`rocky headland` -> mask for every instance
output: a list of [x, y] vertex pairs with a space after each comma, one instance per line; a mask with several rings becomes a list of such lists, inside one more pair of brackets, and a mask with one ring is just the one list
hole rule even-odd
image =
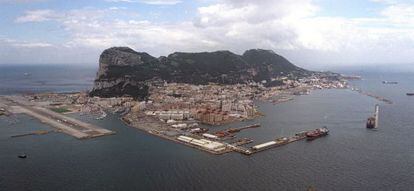
[[185, 83], [199, 85], [204, 85], [210, 83], [214, 83], [226, 85], [231, 84], [245, 84], [251, 82], [261, 82], [266, 86], [281, 85], [280, 81], [274, 79], [284, 76], [292, 76], [301, 77], [310, 75], [314, 73], [296, 66], [283, 57], [270, 50], [256, 49], [247, 50], [244, 54], [240, 55], [227, 51], [223, 51], [192, 53], [175, 52], [167, 56], [162, 56], [158, 58], [152, 56], [144, 52], [137, 52], [130, 48], [126, 47], [114, 47], [105, 50], [101, 55], [99, 61], [99, 69], [95, 81], [94, 88], [89, 92], [90, 96], [107, 97], [111, 97], [130, 96], [142, 100], [146, 99], [149, 95], [149, 88], [154, 82]]

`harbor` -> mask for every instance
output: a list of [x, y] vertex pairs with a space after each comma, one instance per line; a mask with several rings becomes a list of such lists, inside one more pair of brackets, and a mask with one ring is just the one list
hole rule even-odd
[[[238, 133], [262, 128], [260, 123], [249, 124], [236, 127], [226, 127], [226, 129], [216, 129], [217, 124], [225, 124], [229, 122], [245, 121], [261, 117], [260, 113], [252, 100], [239, 99], [235, 102], [224, 101], [219, 97], [211, 97], [219, 101], [200, 105], [203, 109], [192, 109], [192, 104], [174, 103], [165, 104], [159, 101], [162, 105], [151, 102], [137, 102], [128, 97], [118, 98], [104, 98], [88, 97], [83, 93], [74, 93], [70, 94], [38, 94], [22, 96], [2, 96], [2, 112], [23, 113], [38, 119], [42, 122], [56, 128], [57, 132], [62, 132], [80, 139], [91, 138], [113, 134], [114, 132], [68, 117], [64, 113], [83, 112], [95, 114], [95, 120], [104, 120], [108, 113], [118, 113], [125, 124], [161, 138], [206, 152], [217, 155], [233, 152], [250, 155], [305, 139], [312, 140], [327, 135], [328, 131], [325, 127], [312, 130], [305, 128], [291, 136], [283, 136], [274, 138], [269, 141], [261, 143], [249, 137], [239, 137]], [[291, 96], [308, 95], [310, 91], [308, 87], [298, 87], [279, 92], [270, 103], [279, 103], [275, 100], [291, 99]], [[174, 90], [176, 95], [179, 91], [181, 96], [191, 97], [190, 93], [194, 91], [194, 87], [183, 84], [174, 84], [163, 88]], [[13, 135], [13, 137], [48, 134], [44, 132], [33, 132], [20, 135]], [[367, 95], [386, 102], [392, 102], [386, 99], [357, 90], [361, 94]], [[206, 86], [206, 90], [221, 90], [222, 86]], [[314, 88], [330, 88], [316, 84]], [[231, 93], [227, 92], [229, 96], [237, 93], [236, 89]], [[203, 90], [197, 93], [203, 94]], [[171, 100], [171, 96], [166, 98]]]
[[[385, 138], [393, 140], [403, 140], [404, 145], [410, 144], [410, 137], [396, 132], [400, 130], [406, 134], [410, 133], [410, 129], [403, 126], [409, 122], [394, 122], [391, 118], [398, 118], [398, 113], [393, 114], [390, 110], [398, 105], [388, 105], [348, 90], [317, 90], [306, 96], [296, 97], [296, 100], [275, 106], [268, 102], [259, 102], [259, 108], [266, 116], [254, 120], [219, 126], [198, 126], [190, 129], [199, 128], [201, 134], [206, 133], [213, 134], [218, 131], [260, 123], [260, 127], [241, 130], [235, 138], [217, 141], [229, 143], [225, 146], [238, 145], [225, 153], [217, 155], [196, 146], [185, 145], [174, 137], [167, 140], [154, 132], [150, 134], [132, 127], [128, 127], [109, 111], [107, 117], [101, 120], [95, 120], [101, 114], [90, 115], [75, 114], [98, 126], [116, 131], [116, 135], [85, 141], [79, 141], [63, 133], [51, 133], [44, 135], [35, 135], [11, 139], [10, 136], [27, 133], [37, 130], [53, 130], [47, 126], [28, 117], [17, 115], [11, 117], [1, 116], [3, 120], [1, 124], [3, 137], [2, 149], [6, 163], [33, 163], [30, 167], [23, 165], [17, 168], [23, 175], [26, 171], [43, 172], [52, 179], [65, 169], [75, 180], [80, 174], [71, 170], [73, 164], [79, 165], [83, 175], [94, 178], [96, 174], [88, 170], [92, 162], [106, 167], [99, 171], [109, 178], [113, 177], [114, 173], [120, 174], [127, 172], [137, 179], [146, 176], [148, 172], [157, 171], [172, 177], [185, 177], [185, 180], [193, 181], [198, 176], [202, 178], [199, 189], [225, 190], [224, 184], [238, 185], [248, 177], [250, 182], [263, 182], [263, 172], [267, 178], [264, 182], [268, 186], [257, 187], [265, 190], [269, 185], [280, 191], [276, 180], [284, 181], [283, 185], [288, 185], [290, 190], [304, 190], [316, 179], [326, 179], [332, 182], [336, 181], [335, 175], [343, 173], [347, 176], [352, 176], [362, 180], [373, 182], [377, 180], [378, 166], [386, 166], [378, 172], [385, 172], [379, 178], [389, 178], [387, 164], [402, 164], [391, 170], [393, 178], [401, 177], [401, 183], [407, 175], [397, 176], [397, 172], [409, 172], [409, 148], [401, 146], [400, 142], [390, 141], [386, 147], [375, 147], [383, 142]], [[288, 144], [272, 147], [247, 155], [241, 152], [252, 151], [252, 147], [283, 137], [290, 137], [304, 130], [309, 131], [325, 125], [329, 127], [330, 135], [311, 141], [305, 138]], [[380, 103], [380, 118], [379, 131], [365, 129], [366, 118], [374, 114], [375, 103]], [[358, 181], [343, 179], [347, 182], [338, 186], [351, 190], [355, 184], [366, 190], [375, 189], [386, 184], [379, 180], [376, 187], [368, 187]], [[7, 175], [16, 171], [16, 166], [10, 167], [5, 164], [3, 173], [8, 183], [19, 183], [12, 177], [7, 179]], [[66, 164], [68, 168], [47, 168], [48, 164], [43, 163], [47, 157], [51, 164], [58, 165], [65, 161], [73, 161]], [[396, 157], [388, 153], [397, 153], [405, 151], [408, 160], [392, 160]], [[158, 189], [158, 181], [177, 181], [177, 179], [169, 180], [158, 176], [151, 184], [153, 189]], [[399, 102], [395, 97], [366, 88], [363, 89]], [[334, 190], [339, 187], [327, 182], [325, 187], [316, 185], [319, 189]], [[114, 180], [118, 188], [123, 188], [125, 176]], [[237, 145], [237, 141], [246, 138], [251, 140], [249, 144]], [[8, 126], [8, 121], [18, 117], [19, 123]], [[142, 126], [146, 126], [149, 131], [153, 125], [142, 120]], [[367, 157], [381, 160], [371, 160], [367, 163], [355, 163], [355, 161], [366, 161]], [[210, 177], [218, 177], [213, 180], [221, 184], [216, 186], [211, 184]], [[191, 137], [203, 138], [188, 133], [191, 129], [182, 131]], [[148, 188], [137, 182], [135, 186], [143, 190]], [[365, 148], [374, 149], [378, 152], [367, 153]], [[26, 159], [16, 158], [22, 153], [27, 155]], [[408, 96], [403, 104], [412, 104]], [[83, 185], [79, 183], [69, 187], [73, 189]], [[372, 174], [360, 174], [361, 169]], [[59, 188], [60, 184], [56, 183], [52, 189]], [[400, 94], [405, 95], [408, 90], [404, 89]], [[297, 174], [298, 170], [302, 170], [304, 174]], [[105, 186], [113, 183], [101, 182]], [[33, 180], [41, 181], [34, 175]], [[411, 116], [412, 111], [404, 111]], [[344, 168], [334, 168], [342, 164]], [[187, 186], [188, 191], [195, 187]], [[253, 185], [246, 188], [254, 190]], [[177, 168], [168, 168], [175, 164]], [[288, 118], [296, 113], [295, 118]], [[86, 187], [93, 190], [95, 186]], [[159, 131], [165, 134], [169, 131]], [[167, 190], [171, 187], [161, 187]], [[328, 114], [328, 119], [323, 117]], [[300, 110], [302, 108], [313, 108]]]
[[[231, 152], [237, 152], [246, 155], [250, 155], [264, 151], [273, 148], [296, 142], [304, 139], [311, 140], [324, 136], [328, 134], [328, 130], [325, 128], [318, 128], [318, 129], [307, 131], [302, 131], [290, 137], [281, 137], [274, 140], [249, 147], [244, 147], [243, 145], [253, 144], [254, 140], [247, 138], [243, 138], [233, 142], [229, 143], [224, 141], [225, 139], [217, 137], [210, 137], [205, 135], [206, 133], [202, 134], [202, 137], [198, 134], [185, 135], [181, 135], [174, 137], [167, 136], [160, 132], [149, 131], [148, 133], [159, 136], [163, 138], [189, 146], [212, 154], [219, 155]], [[324, 131], [321, 129], [326, 129], [326, 133], [322, 134], [312, 137], [311, 134], [316, 131]], [[239, 129], [243, 129], [254, 128], [260, 126], [259, 124], [255, 124], [248, 126], [242, 127]]]
[[[329, 130], [328, 132], [327, 128], [319, 128], [314, 130], [308, 131], [304, 131], [297, 133], [293, 136], [289, 137], [283, 137], [277, 138], [274, 140], [256, 145], [249, 148], [236, 147], [232, 147], [235, 152], [238, 152], [245, 155], [250, 155], [270, 149], [278, 147], [292, 143], [298, 141], [306, 139], [308, 140], [312, 140], [328, 135]], [[311, 134], [315, 132], [323, 132], [314, 136]]]
[[[280, 137], [268, 142], [252, 145], [256, 140], [246, 137], [240, 137], [236, 139], [238, 133], [244, 131], [253, 130], [261, 127], [261, 124], [257, 123], [236, 127], [230, 127], [220, 130], [214, 130], [214, 126], [202, 127], [198, 125], [197, 121], [189, 119], [186, 121], [175, 121], [170, 118], [165, 121], [161, 121], [157, 116], [149, 115], [143, 113], [129, 117], [133, 112], [122, 116], [122, 120], [131, 127], [135, 127], [155, 136], [187, 146], [216, 155], [221, 155], [226, 153], [235, 152], [246, 155], [250, 155], [305, 139], [308, 136], [305, 134], [315, 130], [303, 131], [292, 136], [288, 137]], [[72, 118], [60, 113], [59, 111], [67, 111], [60, 105], [57, 106], [53, 103], [28, 101], [26, 97], [20, 96], [3, 96], [1, 99], [1, 111], [5, 113], [22, 113], [35, 118], [46, 124], [55, 128], [53, 131], [37, 131], [10, 136], [13, 138], [37, 135], [45, 135], [52, 132], [61, 132], [70, 135], [79, 139], [85, 139], [114, 134], [114, 132]], [[97, 117], [96, 120], [103, 120], [106, 116], [106, 112], [101, 112], [104, 117]]]
[[138, 129], [155, 136], [205, 152], [216, 155], [220, 155], [232, 152], [236, 152], [245, 155], [250, 155], [261, 152], [266, 150], [309, 138], [308, 133], [314, 132], [315, 130], [302, 131], [290, 137], [283, 137], [264, 143], [252, 146], [248, 146], [256, 141], [249, 138], [241, 138], [234, 140], [241, 131], [258, 128], [261, 127], [261, 124], [255, 124], [238, 127], [234, 127], [214, 132], [209, 134], [210, 128], [203, 128], [197, 127], [191, 128], [177, 129], [160, 122], [153, 117], [142, 116], [136, 121], [131, 121], [125, 118], [121, 119], [130, 126]]

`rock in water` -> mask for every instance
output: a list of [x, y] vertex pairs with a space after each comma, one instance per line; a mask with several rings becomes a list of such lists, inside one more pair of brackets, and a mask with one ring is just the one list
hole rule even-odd
[[302, 75], [307, 75], [309, 72], [294, 65], [284, 58], [270, 50], [254, 49], [246, 51], [243, 55], [238, 55], [228, 51], [223, 51], [192, 53], [187, 53], [177, 52], [165, 57], [156, 58], [144, 52], [137, 52], [127, 47], [115, 47], [105, 50], [101, 55], [99, 61], [99, 70], [96, 77], [94, 86], [89, 96], [110, 97], [131, 96], [141, 100], [145, 99], [149, 93], [149, 87], [154, 80], [160, 80], [170, 82], [197, 84], [217, 83], [222, 84], [231, 84], [253, 82], [251, 81], [259, 82], [263, 80], [270, 81], [271, 78], [289, 74]]

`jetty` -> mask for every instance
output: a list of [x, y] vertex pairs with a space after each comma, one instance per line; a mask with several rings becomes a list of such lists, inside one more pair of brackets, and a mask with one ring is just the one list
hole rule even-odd
[[58, 131], [53, 131], [43, 130], [39, 130], [37, 131], [36, 131], [28, 133], [20, 134], [16, 135], [12, 135], [11, 138], [15, 138], [28, 136], [35, 135], [44, 135], [48, 134], [52, 132], [60, 132]]
[[233, 150], [242, 154], [246, 155], [250, 155], [267, 150], [273, 148], [281, 146], [288, 144], [305, 139], [306, 137], [306, 132], [300, 132], [302, 133], [298, 133], [291, 137], [281, 137], [271, 141], [263, 143], [253, 146], [250, 148], [244, 148], [240, 146], [234, 147]]
[[357, 88], [352, 88], [352, 90], [357, 92], [363, 95], [368, 96], [388, 104], [392, 104], [394, 103], [390, 100], [381, 96], [376, 95], [368, 92], [365, 92]]
[[254, 125], [250, 125], [242, 127], [235, 128], [231, 128], [224, 130], [215, 132], [214, 135], [215, 136], [219, 137], [220, 138], [226, 137], [228, 136], [232, 136], [236, 133], [240, 132], [240, 131], [252, 128], [256, 128], [260, 127], [260, 124], [252, 124]]

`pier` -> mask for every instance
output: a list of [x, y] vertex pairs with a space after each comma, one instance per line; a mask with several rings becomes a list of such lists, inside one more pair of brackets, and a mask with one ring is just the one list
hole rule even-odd
[[260, 126], [260, 124], [254, 124], [252, 125], [245, 126], [243, 127], [235, 128], [231, 128], [224, 130], [215, 132], [214, 135], [221, 138], [229, 136], [233, 136], [234, 134], [246, 129], [255, 128], [261, 127]]
[[[173, 134], [167, 132], [173, 131], [167, 127], [167, 125], [162, 126], [155, 128], [148, 128], [152, 126], [155, 127], [150, 123], [156, 123], [159, 121], [154, 118], [148, 118], [146, 123], [142, 123], [142, 119], [140, 125], [141, 126], [133, 126], [136, 128], [152, 135], [171, 141], [212, 154], [217, 155], [221, 155], [227, 153], [233, 152], [237, 152], [246, 155], [250, 155], [264, 151], [269, 149], [299, 141], [307, 138], [306, 133], [311, 131], [303, 131], [295, 134], [294, 136], [288, 137], [277, 138], [276, 140], [269, 142], [275, 142], [270, 144], [267, 143], [259, 144], [260, 145], [266, 144], [258, 149], [257, 145], [252, 147], [244, 146], [254, 142], [254, 140], [247, 138], [242, 138], [227, 143], [228, 137], [232, 136], [241, 130], [260, 127], [260, 124], [255, 124], [237, 128], [231, 128], [221, 131], [228, 133], [227, 137], [222, 137], [216, 136], [218, 135], [213, 135], [214, 133], [206, 135], [205, 130], [203, 133], [186, 131], [184, 132], [173, 130], [177, 132]], [[126, 123], [130, 124], [135, 121], [129, 121], [123, 118], [122, 118]], [[229, 134], [229, 131], [234, 132]]]
[[40, 130], [36, 131], [28, 133], [20, 134], [16, 135], [12, 135], [11, 138], [15, 138], [28, 136], [35, 135], [45, 135], [52, 132], [60, 132], [58, 131], [51, 131], [43, 130]]
[[72, 136], [79, 139], [84, 139], [97, 137], [114, 134], [115, 132], [105, 129], [96, 126], [55, 112], [40, 106], [34, 105], [26, 101], [21, 97], [13, 97], [0, 97], [0, 101], [3, 104], [8, 106], [8, 110], [13, 113], [22, 113], [28, 115], [37, 119], [41, 121], [41, 122], [59, 130], [59, 131]]
[[254, 146], [250, 148], [246, 148], [239, 146], [234, 146], [233, 149], [236, 152], [238, 152], [245, 155], [250, 155], [267, 150], [273, 148], [285, 145], [298, 141], [302, 140], [306, 138], [306, 135], [303, 133], [299, 133], [294, 136], [288, 138], [286, 137], [278, 138], [273, 141], [271, 141], [257, 145]]

